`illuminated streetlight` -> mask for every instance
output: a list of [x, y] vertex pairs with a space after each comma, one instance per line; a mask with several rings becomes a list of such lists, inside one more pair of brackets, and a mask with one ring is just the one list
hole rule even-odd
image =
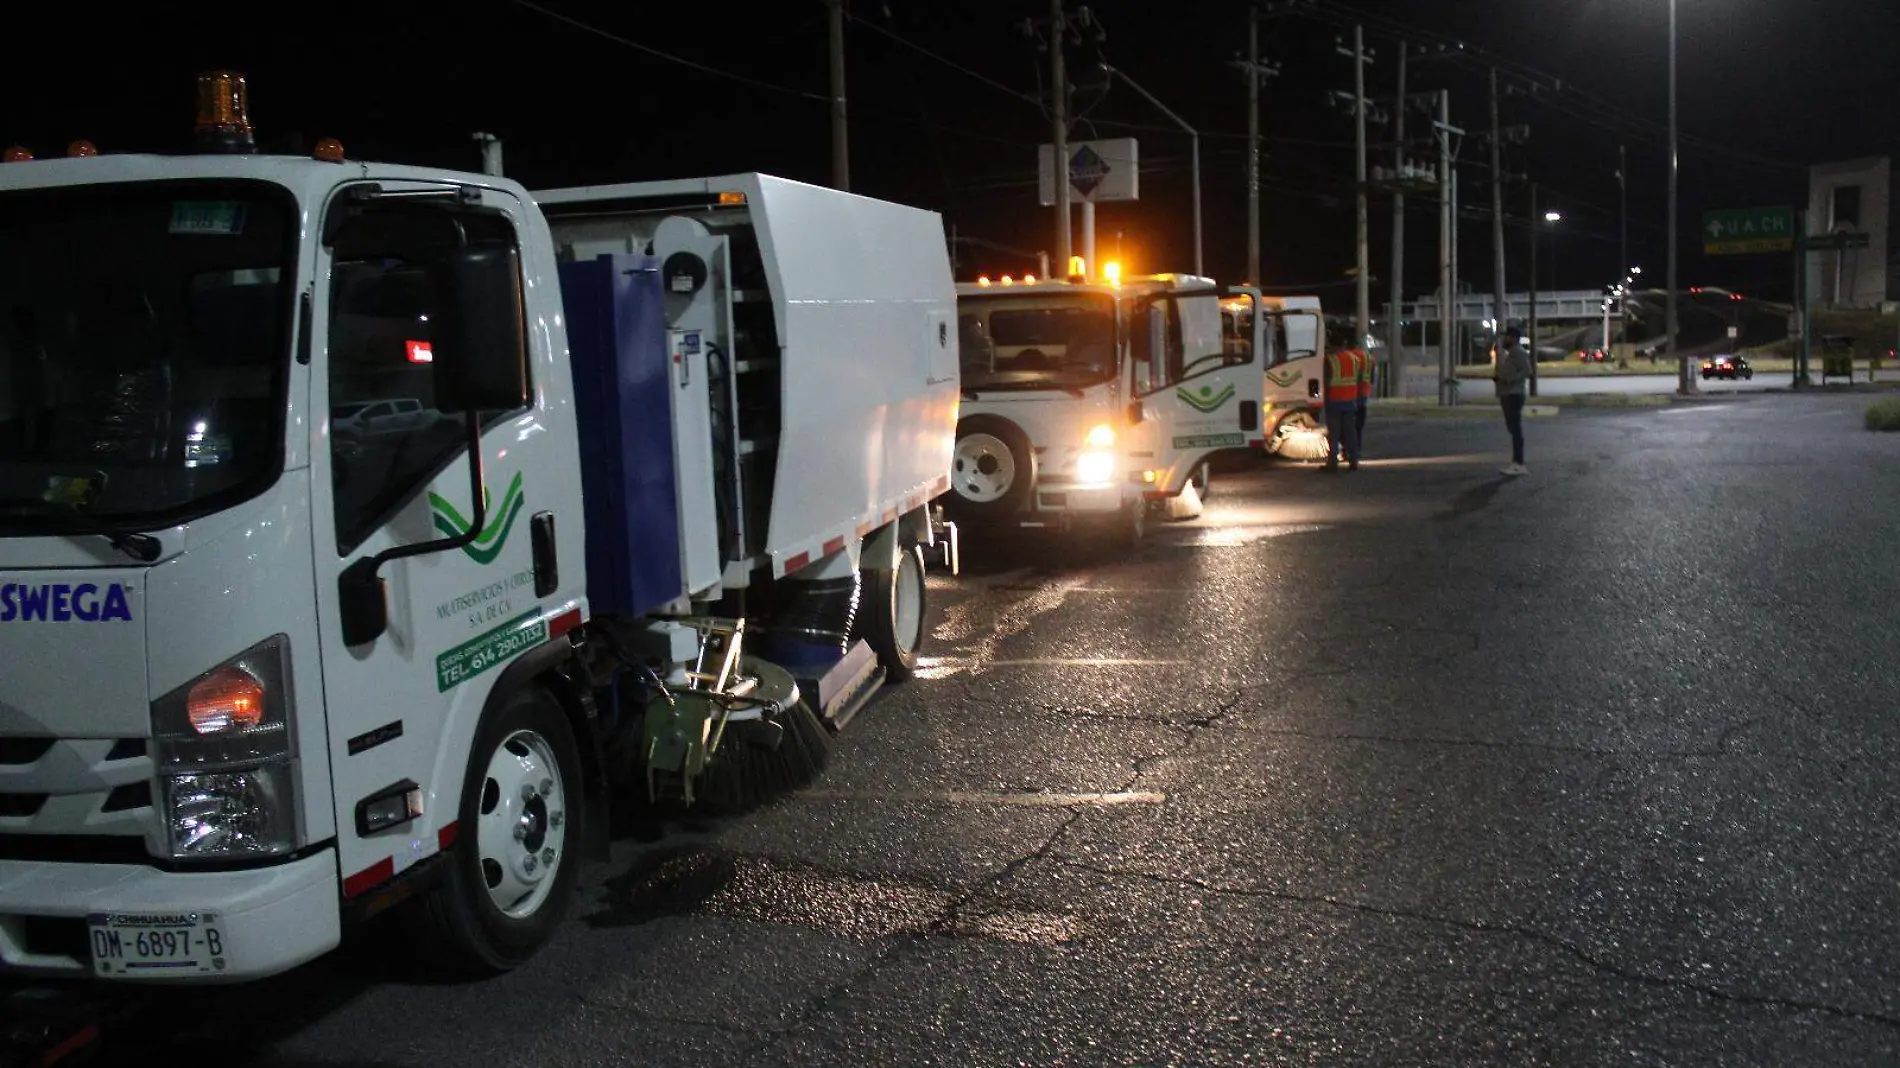
[[1544, 218], [1546, 222], [1555, 223], [1561, 221], [1562, 215], [1560, 212], [1553, 210], [1545, 213]]

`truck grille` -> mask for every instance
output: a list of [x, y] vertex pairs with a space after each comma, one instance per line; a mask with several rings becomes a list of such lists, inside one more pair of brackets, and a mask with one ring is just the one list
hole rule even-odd
[[151, 784], [153, 765], [145, 739], [63, 739], [40, 737], [0, 737], [0, 859], [150, 861], [145, 843], [157, 826]]

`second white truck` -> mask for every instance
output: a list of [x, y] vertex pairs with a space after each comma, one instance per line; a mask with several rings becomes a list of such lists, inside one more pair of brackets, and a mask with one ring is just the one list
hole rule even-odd
[[1129, 544], [1142, 536], [1151, 504], [1180, 496], [1191, 485], [1205, 489], [1209, 458], [1222, 451], [1248, 448], [1261, 440], [1261, 347], [1252, 333], [1235, 333], [1222, 313], [1222, 300], [1252, 304], [1259, 295], [1194, 276], [1154, 275], [1112, 280], [978, 281], [957, 286], [963, 398], [945, 511], [966, 528], [999, 527], [1092, 532]]

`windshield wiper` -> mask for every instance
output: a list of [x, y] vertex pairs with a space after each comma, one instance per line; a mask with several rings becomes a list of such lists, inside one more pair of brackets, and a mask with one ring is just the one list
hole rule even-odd
[[114, 548], [141, 562], [148, 563], [156, 561], [162, 553], [163, 547], [159, 539], [153, 535], [141, 533], [128, 533], [126, 534], [102, 534]]
[[[51, 536], [95, 536], [105, 538], [113, 548], [140, 562], [149, 563], [156, 561], [163, 553], [162, 542], [155, 536], [143, 533], [118, 533], [99, 531], [47, 531]], [[0, 513], [51, 515], [79, 517], [81, 514], [68, 507], [36, 498], [0, 499]]]

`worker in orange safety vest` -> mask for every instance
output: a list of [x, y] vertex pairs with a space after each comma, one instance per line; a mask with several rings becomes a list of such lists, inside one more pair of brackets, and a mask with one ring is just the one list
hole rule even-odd
[[1325, 361], [1323, 389], [1329, 442], [1329, 452], [1326, 468], [1330, 471], [1337, 470], [1341, 451], [1345, 453], [1350, 469], [1358, 470], [1360, 456], [1357, 415], [1361, 353], [1353, 349], [1340, 349], [1330, 354]]

